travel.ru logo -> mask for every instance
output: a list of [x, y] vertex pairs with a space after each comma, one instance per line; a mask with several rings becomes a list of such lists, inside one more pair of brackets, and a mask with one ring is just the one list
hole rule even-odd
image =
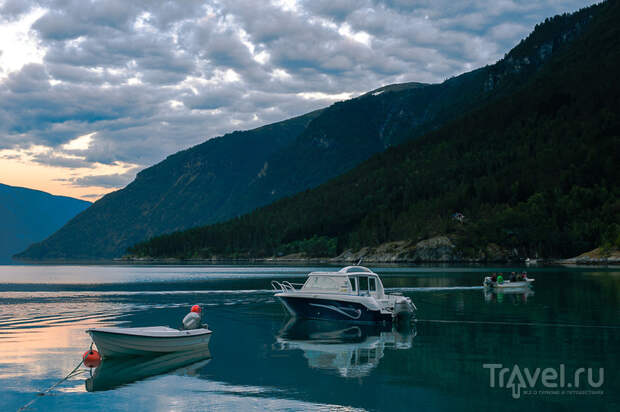
[[[604, 368], [598, 368], [598, 375], [594, 372], [593, 368], [578, 368], [572, 374], [567, 372], [564, 364], [560, 364], [558, 368], [548, 367], [544, 369], [538, 368], [533, 369], [523, 368], [516, 364], [511, 368], [495, 363], [486, 363], [481, 366], [489, 370], [490, 376], [489, 384], [492, 389], [496, 387], [511, 389], [513, 399], [519, 399], [522, 393], [529, 395], [603, 395], [603, 390], [592, 390], [592, 388], [600, 388], [604, 382]], [[544, 390], [534, 390], [540, 382]]]

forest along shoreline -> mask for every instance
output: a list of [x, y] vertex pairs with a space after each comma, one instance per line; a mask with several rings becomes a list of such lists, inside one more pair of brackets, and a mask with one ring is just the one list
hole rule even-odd
[[280, 256], [260, 257], [255, 257], [235, 255], [214, 255], [208, 258], [199, 257], [191, 258], [176, 258], [172, 257], [158, 258], [142, 256], [127, 255], [113, 260], [125, 262], [163, 262], [167, 263], [176, 262], [246, 262], [309, 263], [355, 263], [361, 259], [366, 263], [484, 263], [488, 262], [503, 263], [532, 262], [538, 264], [590, 264], [595, 265], [620, 264], [620, 251], [616, 248], [598, 248], [571, 258], [556, 258], [538, 259], [534, 257], [527, 257], [517, 249], [509, 250], [490, 243], [485, 249], [476, 250], [472, 257], [471, 251], [460, 248], [447, 236], [437, 236], [432, 238], [417, 242], [411, 241], [399, 241], [387, 242], [375, 247], [364, 247], [356, 251], [349, 249], [334, 257], [330, 257], [305, 253], [294, 253]]

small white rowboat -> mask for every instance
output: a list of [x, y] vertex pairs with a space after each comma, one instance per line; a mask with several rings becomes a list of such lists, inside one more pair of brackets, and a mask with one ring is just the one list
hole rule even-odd
[[190, 330], [179, 330], [162, 326], [146, 327], [132, 328], [110, 327], [88, 329], [86, 332], [90, 335], [98, 350], [104, 358], [152, 355], [167, 353], [197, 350], [208, 346], [212, 331], [206, 328], [202, 328]]

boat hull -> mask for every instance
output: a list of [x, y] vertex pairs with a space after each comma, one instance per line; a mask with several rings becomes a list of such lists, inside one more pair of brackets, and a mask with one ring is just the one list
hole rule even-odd
[[497, 283], [488, 284], [484, 283], [485, 288], [490, 289], [500, 290], [523, 289], [533, 286], [534, 279], [529, 279], [526, 281], [517, 281], [513, 282], [509, 281], [505, 281], [501, 284]]
[[98, 350], [104, 358], [108, 358], [134, 356], [145, 356], [176, 352], [193, 351], [203, 349], [207, 347], [211, 336], [211, 331], [205, 329], [205, 333], [199, 333], [183, 336], [141, 336], [116, 332], [92, 330], [88, 331]]
[[335, 300], [330, 299], [290, 296], [277, 296], [291, 315], [303, 319], [313, 319], [338, 321], [369, 322], [392, 322], [392, 315], [388, 313], [382, 313], [378, 310], [371, 310], [361, 303]]

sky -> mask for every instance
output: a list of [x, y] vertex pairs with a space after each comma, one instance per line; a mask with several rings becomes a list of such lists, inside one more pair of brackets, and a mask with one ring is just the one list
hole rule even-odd
[[412, 81], [434, 83], [497, 61], [545, 18], [586, 7], [594, 1], [554, 0], [524, 1], [502, 0], [387, 0], [273, 0], [179, 1], [129, 0], [0, 0], [0, 183], [31, 188], [92, 201], [133, 181], [136, 173], [178, 151], [235, 130], [245, 130], [296, 116], [389, 84]]

